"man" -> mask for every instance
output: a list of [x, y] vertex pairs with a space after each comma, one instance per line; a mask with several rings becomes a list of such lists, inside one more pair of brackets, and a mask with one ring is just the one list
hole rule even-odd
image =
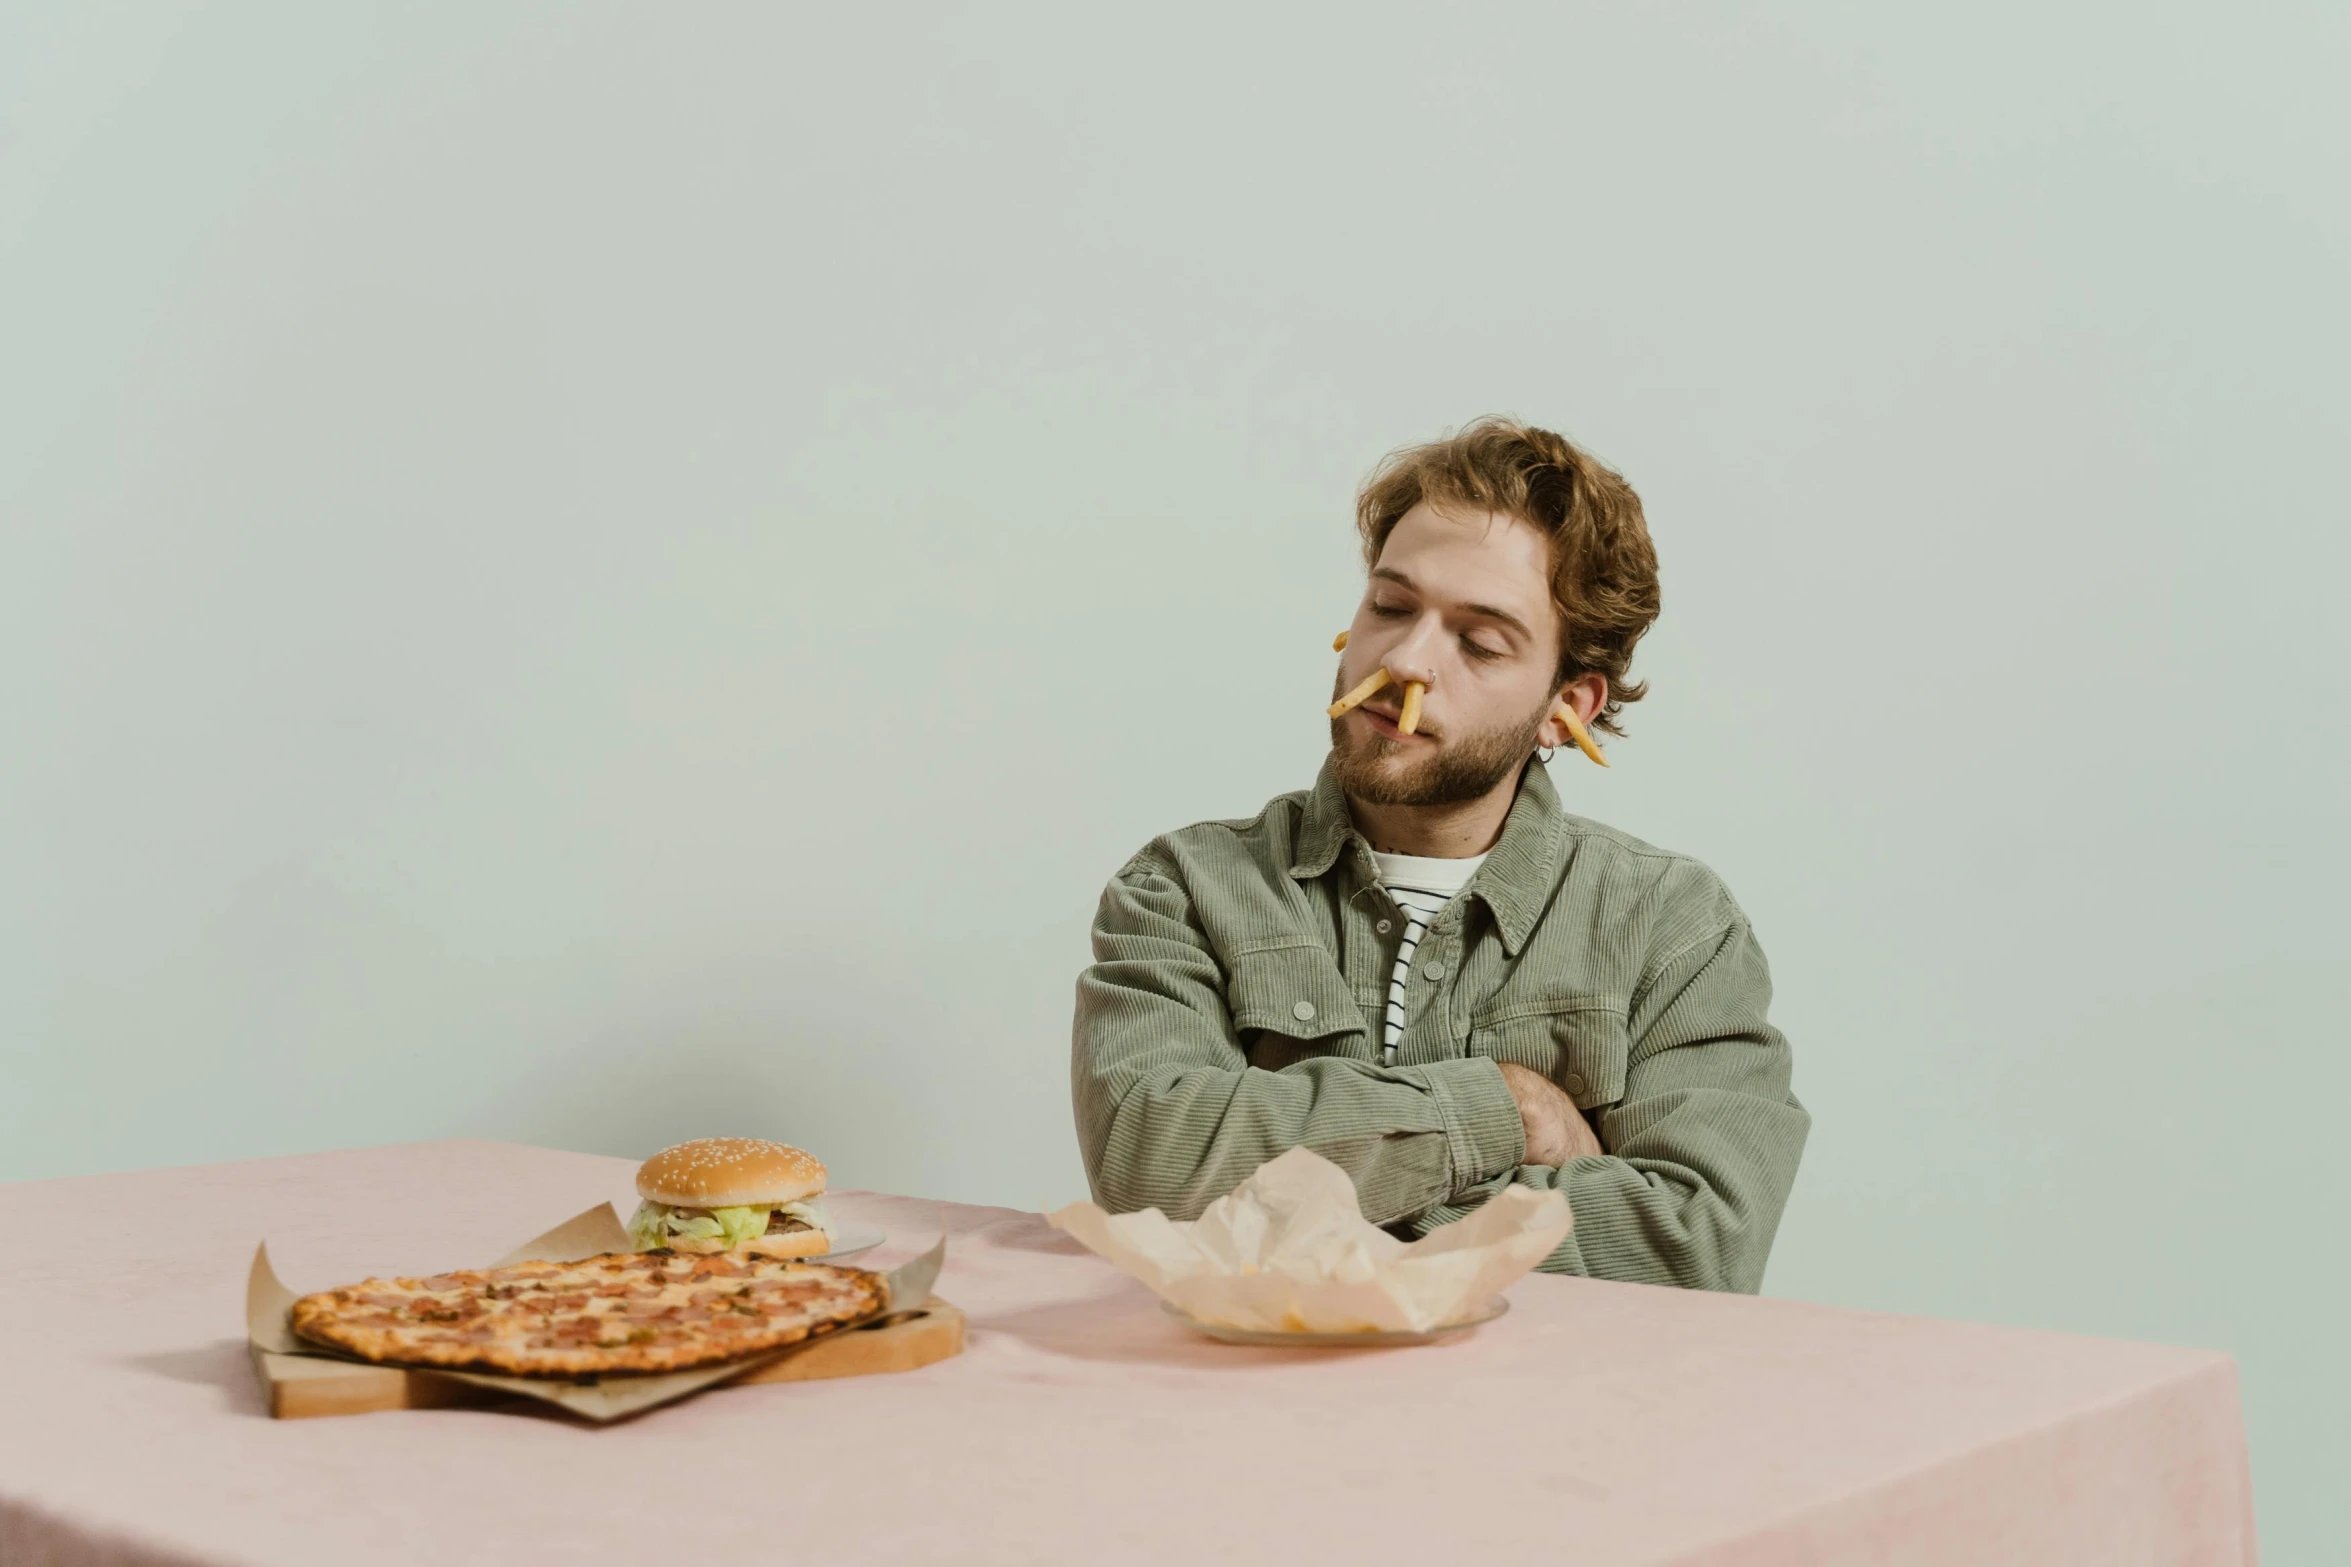
[[[1115, 1212], [1154, 1206], [1188, 1220], [1274, 1155], [1303, 1144], [1349, 1171], [1366, 1218], [1409, 1238], [1457, 1218], [1510, 1182], [1564, 1190], [1576, 1223], [1545, 1269], [1623, 1280], [1756, 1291], [1809, 1125], [1791, 1091], [1789, 1046], [1766, 1020], [1769, 972], [1741, 909], [1706, 867], [1562, 810], [1538, 754], [1569, 741], [1563, 704], [1585, 725], [1618, 734], [1617, 714], [1646, 690], [1627, 681], [1632, 650], [1659, 610], [1655, 560], [1636, 495], [1619, 477], [1553, 433], [1493, 418], [1388, 460], [1357, 499], [1369, 581], [1345, 642], [1335, 693], [1385, 669], [1387, 684], [1331, 722], [1332, 750], [1313, 789], [1276, 798], [1253, 821], [1200, 823], [1154, 840], [1121, 869], [1104, 894], [1078, 993], [1072, 1081], [1082, 1150], [1097, 1200]], [[1423, 700], [1414, 733], [1398, 724], [1412, 684]]]

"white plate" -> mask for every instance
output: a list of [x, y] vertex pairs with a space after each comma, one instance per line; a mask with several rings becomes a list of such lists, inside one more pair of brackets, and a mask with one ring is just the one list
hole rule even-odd
[[1506, 1297], [1498, 1296], [1470, 1315], [1422, 1332], [1379, 1330], [1351, 1332], [1298, 1332], [1249, 1329], [1197, 1322], [1170, 1302], [1161, 1301], [1163, 1311], [1195, 1330], [1224, 1343], [1255, 1346], [1356, 1348], [1416, 1345], [1436, 1342], [1498, 1318], [1510, 1308]]
[[879, 1246], [886, 1238], [885, 1233], [874, 1226], [856, 1223], [842, 1223], [837, 1226], [834, 1245], [831, 1250], [819, 1256], [805, 1259], [811, 1261], [839, 1261]]

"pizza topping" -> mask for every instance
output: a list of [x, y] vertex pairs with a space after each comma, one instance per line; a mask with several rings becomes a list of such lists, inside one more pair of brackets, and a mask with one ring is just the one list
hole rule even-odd
[[426, 1279], [376, 1279], [298, 1300], [289, 1316], [296, 1333], [375, 1360], [553, 1375], [675, 1370], [790, 1344], [873, 1314], [886, 1299], [880, 1278], [860, 1270], [758, 1257], [634, 1255], [436, 1275]]

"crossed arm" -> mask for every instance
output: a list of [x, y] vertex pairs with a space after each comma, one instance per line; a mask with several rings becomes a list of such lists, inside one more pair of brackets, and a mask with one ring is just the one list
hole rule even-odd
[[1080, 1143], [1097, 1200], [1117, 1212], [1153, 1207], [1187, 1220], [1288, 1147], [1309, 1146], [1348, 1170], [1367, 1220], [1424, 1230], [1458, 1217], [1510, 1182], [1565, 1190], [1577, 1226], [1544, 1268], [1619, 1279], [1749, 1291], [1757, 1288], [1809, 1123], [1788, 1089], [1788, 1046], [1762, 1018], [1769, 987], [1760, 952], [1734, 910], [1718, 934], [1662, 961], [1636, 997], [1625, 1097], [1587, 1121], [1547, 1078], [1478, 1056], [1400, 1067], [1318, 1056], [1272, 1072], [1250, 1066], [1225, 1000], [1222, 970], [1175, 877], [1146, 867], [1122, 874], [1106, 891], [1094, 933], [1096, 961], [1079, 980], [1072, 1071]]

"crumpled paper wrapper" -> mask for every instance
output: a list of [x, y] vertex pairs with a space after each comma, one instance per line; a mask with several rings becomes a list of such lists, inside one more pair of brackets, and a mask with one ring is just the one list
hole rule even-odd
[[1270, 1161], [1193, 1223], [1173, 1222], [1156, 1208], [1115, 1216], [1086, 1201], [1047, 1215], [1047, 1221], [1138, 1279], [1196, 1322], [1262, 1331], [1321, 1332], [1393, 1331], [1422, 1333], [1472, 1314], [1551, 1253], [1573, 1226], [1565, 1194], [1511, 1185], [1471, 1214], [1407, 1244], [1362, 1218], [1351, 1178], [1333, 1163], [1301, 1146]]

